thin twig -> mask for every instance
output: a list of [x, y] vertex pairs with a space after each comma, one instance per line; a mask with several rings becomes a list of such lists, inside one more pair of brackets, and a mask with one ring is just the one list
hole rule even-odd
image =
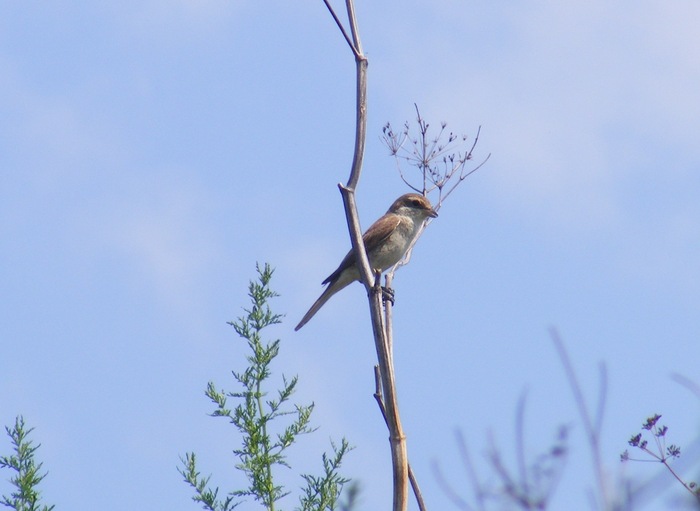
[[465, 511], [472, 511], [473, 509], [466, 500], [463, 499], [452, 487], [447, 481], [439, 467], [438, 463], [434, 461], [432, 464], [433, 471], [438, 484], [442, 490], [452, 502], [457, 507]]
[[478, 478], [476, 471], [472, 462], [471, 457], [467, 448], [466, 442], [461, 431], [457, 430], [455, 433], [456, 439], [460, 453], [462, 459], [474, 493], [476, 497], [478, 508], [481, 511], [485, 511], [485, 496], [486, 494], [481, 483]]
[[537, 508], [530, 499], [529, 495], [521, 489], [515, 480], [511, 476], [506, 468], [496, 447], [493, 435], [489, 433], [489, 440], [491, 447], [489, 454], [489, 458], [494, 469], [503, 483], [503, 491], [515, 502], [525, 509], [530, 509]]
[[[586, 434], [590, 447], [593, 458], [593, 462], [596, 479], [602, 501], [600, 504], [607, 506], [609, 502], [607, 487], [603, 470], [599, 439], [600, 431], [596, 427], [602, 424], [602, 410], [600, 400], [598, 404], [599, 415], [596, 419], [595, 424], [592, 420], [582, 393], [581, 387], [562, 341], [557, 330], [550, 327], [550, 335], [565, 371], [566, 376], [572, 391]], [[605, 386], [607, 380], [601, 380], [601, 387]]]
[[483, 161], [465, 175], [461, 175], [457, 182], [455, 182], [453, 186], [442, 196], [442, 200], [446, 199], [458, 185], [459, 183], [478, 170], [490, 159], [491, 153], [489, 153]]
[[685, 387], [694, 394], [696, 397], [700, 399], [700, 385], [696, 382], [687, 377], [682, 375], [678, 373], [674, 373], [671, 375], [671, 379], [672, 379], [681, 385]]
[[325, 4], [336, 23], [346, 41], [357, 59], [360, 56], [357, 50], [352, 41], [345, 30], [341, 22], [330, 4], [328, 0], [323, 0]]
[[598, 403], [594, 426], [595, 429], [599, 434], [602, 430], [602, 425], [607, 397], [607, 390], [608, 384], [607, 369], [604, 363], [599, 363], [599, 380], [600, 384], [599, 386]]
[[528, 477], [525, 459], [525, 450], [524, 441], [525, 431], [524, 420], [526, 397], [526, 391], [523, 392], [518, 402], [516, 414], [516, 452], [518, 467], [520, 474], [520, 484], [524, 491], [527, 491], [528, 485]]

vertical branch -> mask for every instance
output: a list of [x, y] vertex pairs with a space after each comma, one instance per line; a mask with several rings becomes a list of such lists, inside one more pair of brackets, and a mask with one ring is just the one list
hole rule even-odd
[[[382, 390], [380, 368], [378, 365], [374, 367], [375, 387], [375, 391], [374, 396], [380, 410], [382, 416], [388, 427], [389, 424], [385, 406], [385, 402]], [[411, 466], [410, 463], [407, 463], [408, 477], [417, 502], [419, 511], [426, 511], [426, 505], [416, 478]], [[387, 328], [391, 328], [389, 324]]]
[[353, 0], [346, 0], [347, 13], [350, 26], [351, 38], [347, 34], [328, 1], [324, 1], [354, 54], [356, 65], [356, 123], [355, 144], [351, 172], [346, 185], [338, 184], [343, 200], [352, 246], [361, 275], [362, 282], [368, 292], [371, 320], [380, 371], [381, 381], [387, 416], [387, 423], [390, 434], [390, 442], [393, 472], [393, 511], [403, 511], [407, 510], [408, 484], [408, 463], [405, 438], [399, 417], [391, 355], [384, 318], [382, 314], [382, 294], [379, 276], [372, 274], [362, 237], [355, 198], [355, 192], [361, 173], [366, 135], [367, 109], [367, 58], [363, 55], [357, 24]]
[[[375, 342], [380, 368], [380, 373], [382, 381], [383, 399], [386, 410], [386, 420], [390, 435], [390, 440], [394, 473], [394, 511], [405, 510], [407, 505], [407, 501], [409, 469], [406, 439], [400, 419], [393, 361], [393, 339], [392, 306], [390, 301], [385, 302], [385, 315], [381, 316], [381, 299], [382, 293], [378, 274], [376, 281], [375, 291], [372, 296], [373, 300], [377, 301], [380, 314], [380, 320], [384, 326], [380, 337], [375, 336]], [[425, 509], [415, 477], [411, 477], [411, 483], [420, 508]], [[391, 289], [392, 279], [392, 274], [386, 274], [386, 287]], [[404, 503], [403, 507], [398, 507], [400, 502]]]

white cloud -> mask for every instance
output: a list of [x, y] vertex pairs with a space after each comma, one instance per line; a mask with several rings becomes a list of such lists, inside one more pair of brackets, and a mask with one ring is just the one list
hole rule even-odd
[[110, 209], [105, 232], [106, 242], [125, 257], [136, 281], [142, 281], [152, 289], [160, 302], [177, 310], [191, 309], [201, 298], [201, 293], [210, 275], [209, 268], [220, 267], [220, 250], [215, 239], [215, 232], [207, 227], [207, 195], [193, 183], [171, 183], [163, 187], [162, 180], [159, 186], [133, 193], [123, 198], [123, 203], [114, 205]]

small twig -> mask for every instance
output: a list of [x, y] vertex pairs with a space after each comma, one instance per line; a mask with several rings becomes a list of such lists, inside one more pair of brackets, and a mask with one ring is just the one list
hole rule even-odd
[[[393, 300], [384, 300], [384, 318], [387, 344], [386, 348], [388, 353], [390, 362], [393, 364]], [[389, 273], [385, 276], [385, 287], [388, 289], [392, 289], [393, 279], [393, 274]], [[376, 278], [376, 282], [380, 281], [381, 274], [379, 273]]]
[[328, 0], [323, 0], [325, 4], [337, 25], [346, 41], [353, 52], [356, 58], [360, 58], [360, 54], [350, 38], [347, 33], [338, 17], [330, 4]]
[[700, 399], [700, 385], [694, 381], [682, 375], [674, 372], [671, 376], [672, 379], [681, 385], [685, 387], [694, 394]]
[[602, 431], [602, 425], [607, 396], [608, 379], [607, 374], [607, 369], [604, 363], [599, 363], [599, 380], [600, 384], [599, 386], [598, 403], [594, 425], [595, 430], [599, 433]]
[[526, 491], [528, 487], [528, 478], [525, 460], [524, 432], [525, 428], [524, 423], [524, 419], [526, 396], [526, 391], [523, 392], [518, 402], [516, 414], [516, 453], [520, 475], [520, 486]]
[[456, 491], [447, 482], [437, 462], [433, 461], [432, 466], [434, 474], [438, 484], [442, 490], [452, 502], [457, 507], [465, 511], [472, 511], [473, 509], [468, 503], [468, 502], [458, 495]]
[[484, 160], [466, 174], [460, 176], [457, 182], [442, 196], [442, 200], [446, 199], [462, 181], [475, 172], [481, 168], [490, 159], [491, 153], [489, 153]]
[[[409, 133], [410, 127], [408, 122], [405, 122], [403, 131], [399, 133], [394, 132], [389, 122], [384, 127], [381, 139], [395, 158], [398, 172], [401, 179], [410, 189], [427, 197], [431, 193], [438, 189], [438, 197], [434, 208], [437, 212], [444, 201], [462, 181], [482, 167], [490, 159], [490, 154], [472, 170], [465, 171], [467, 162], [472, 160], [472, 154], [479, 140], [481, 125], [478, 129], [472, 145], [466, 153], [452, 152], [454, 144], [460, 137], [450, 132], [444, 145], [440, 139], [445, 135], [446, 123], [441, 123], [438, 134], [433, 138], [429, 137], [430, 124], [423, 118], [417, 105], [414, 103], [419, 134], [414, 138]], [[422, 178], [422, 188], [410, 182], [399, 161], [404, 160], [420, 171]], [[431, 222], [430, 218], [424, 224], [403, 258], [388, 272], [393, 275], [396, 270], [410, 261], [413, 247], [425, 228]], [[404, 147], [406, 140], [410, 140], [413, 147], [409, 149]], [[468, 138], [463, 135], [460, 139], [464, 141]]]
[[[642, 451], [653, 459], [639, 459], [630, 457], [627, 449], [621, 456], [621, 461], [625, 462], [629, 461], [646, 462], [659, 462], [664, 465], [674, 478], [700, 502], [700, 491], [696, 482], [687, 482], [681, 478], [677, 471], [670, 465], [669, 459], [679, 458], [681, 454], [681, 448], [673, 444], [667, 447], [666, 444], [666, 436], [669, 428], [664, 425], [658, 427], [658, 422], [661, 417], [658, 413], [646, 419], [642, 427], [642, 432], [635, 435], [628, 441], [629, 445]], [[648, 446], [648, 441], [643, 437], [648, 436], [643, 432], [646, 431], [653, 437], [657, 452], [652, 451]]]
[[[603, 470], [599, 439], [600, 431], [598, 428], [602, 423], [602, 417], [603, 413], [601, 401], [599, 397], [598, 410], [598, 415], [594, 423], [591, 417], [581, 390], [581, 387], [560, 336], [555, 328], [550, 328], [550, 335], [557, 351], [575, 400], [586, 434], [590, 447], [593, 458], [593, 462], [596, 479], [602, 501], [603, 507], [609, 503], [607, 487]], [[601, 392], [606, 394], [607, 390], [605, 387], [607, 379], [602, 377], [601, 382]], [[601, 374], [605, 374], [604, 370]]]
[[536, 503], [531, 501], [530, 497], [526, 491], [521, 491], [521, 487], [513, 480], [502, 461], [499, 453], [495, 445], [495, 442], [492, 434], [489, 434], [489, 441], [491, 445], [491, 449], [489, 453], [489, 459], [494, 469], [503, 483], [503, 489], [506, 495], [525, 509], [536, 509], [541, 508]]
[[485, 493], [476, 473], [476, 471], [473, 464], [465, 441], [461, 431], [457, 430], [455, 433], [456, 439], [460, 453], [462, 459], [476, 498], [479, 511], [485, 511]]

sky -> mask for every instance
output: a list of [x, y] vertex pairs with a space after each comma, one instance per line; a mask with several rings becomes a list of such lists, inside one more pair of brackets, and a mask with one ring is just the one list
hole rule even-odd
[[[343, 473], [360, 484], [360, 510], [388, 509], [391, 499], [388, 436], [372, 396], [375, 355], [364, 292], [357, 283], [335, 297], [299, 333], [292, 330], [350, 246], [337, 184], [348, 179], [354, 140], [355, 69], [352, 55], [322, 2], [148, 0], [104, 3], [71, 0], [57, 3], [30, 1], [0, 3], [0, 340], [0, 423], [9, 425], [22, 413], [41, 447], [37, 454], [49, 473], [41, 487], [47, 503], [73, 510], [199, 509], [177, 471], [180, 455], [196, 451], [203, 472], [225, 491], [243, 486], [231, 453], [241, 439], [225, 421], [207, 416], [214, 408], [204, 395], [207, 381], [236, 392], [231, 371], [244, 368], [245, 346], [227, 323], [241, 315], [257, 261], [273, 265], [274, 309], [286, 318], [268, 337], [283, 339], [274, 377], [299, 375], [298, 402], [315, 404], [313, 423], [320, 428], [290, 452], [290, 462], [301, 471], [318, 471], [321, 453], [344, 436], [353, 446]], [[677, 509], [686, 491], [657, 463], [620, 463], [619, 456], [648, 416], [661, 413], [669, 441], [683, 448], [676, 466], [686, 480], [700, 480], [700, 398], [674, 374], [700, 385], [700, 113], [699, 4], [689, 1], [445, 1], [357, 2], [357, 16], [368, 67], [368, 130], [364, 169], [356, 195], [365, 229], [406, 189], [380, 136], [383, 125], [415, 124], [414, 102], [433, 128], [443, 122], [470, 142], [481, 126], [473, 163], [491, 158], [450, 196], [395, 279], [395, 362], [399, 401], [411, 461], [430, 509], [456, 509], [435, 477], [435, 464], [463, 499], [474, 499], [455, 436], [462, 433], [481, 480], [492, 489], [498, 482], [487, 455], [493, 443], [514, 470], [518, 403], [525, 396], [522, 436], [530, 463], [551, 447], [562, 424], [570, 428], [568, 457], [549, 509], [588, 510], [596, 480], [584, 428], [549, 330], [555, 328], [565, 345], [589, 408], [598, 406], [600, 365], [606, 368], [605, 409], [600, 440], [604, 474], [613, 492], [620, 477], [638, 483], [659, 478], [636, 509]], [[301, 485], [293, 471], [282, 472], [283, 481]], [[9, 472], [1, 473], [0, 492], [7, 495]], [[289, 497], [281, 507], [293, 510], [297, 499]], [[9, 455], [9, 439], [3, 439], [0, 453]]]

